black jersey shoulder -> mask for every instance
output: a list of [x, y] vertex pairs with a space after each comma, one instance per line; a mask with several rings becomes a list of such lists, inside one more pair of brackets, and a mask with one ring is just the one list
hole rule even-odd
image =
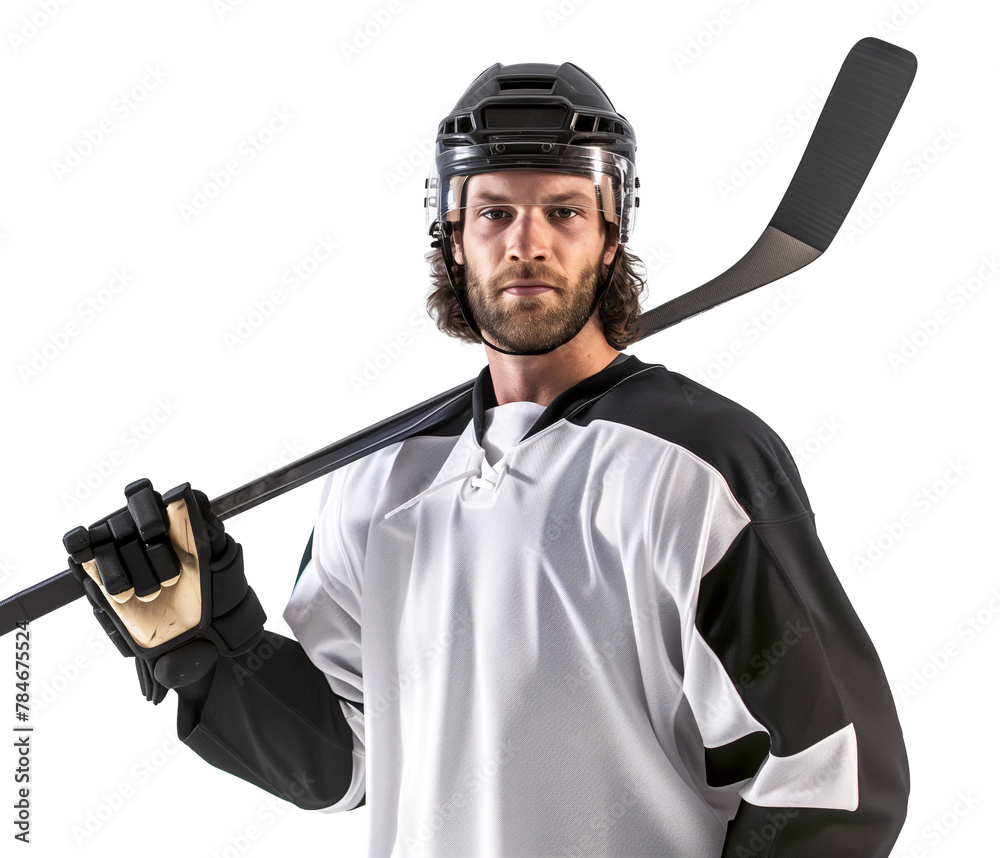
[[773, 430], [749, 410], [694, 381], [658, 365], [650, 365], [630, 356], [563, 393], [553, 402], [532, 429], [530, 435], [563, 418], [582, 426], [598, 420], [624, 424], [686, 449], [719, 471], [748, 515], [756, 521], [778, 521], [810, 512], [807, 496], [789, 450]]

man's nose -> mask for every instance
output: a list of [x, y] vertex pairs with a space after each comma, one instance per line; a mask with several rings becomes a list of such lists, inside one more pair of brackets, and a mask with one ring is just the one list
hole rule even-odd
[[508, 262], [529, 261], [544, 261], [548, 259], [551, 251], [548, 226], [544, 216], [544, 212], [539, 206], [525, 206], [518, 209], [515, 219], [508, 233], [507, 258]]

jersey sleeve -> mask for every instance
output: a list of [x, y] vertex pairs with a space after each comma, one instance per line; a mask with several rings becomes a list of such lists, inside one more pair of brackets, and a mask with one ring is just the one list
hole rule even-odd
[[[754, 856], [888, 856], [903, 823], [909, 786], [906, 755], [895, 707], [879, 658], [823, 550], [803, 494], [800, 512], [772, 520], [751, 516], [722, 554], [701, 577], [696, 597], [695, 625], [686, 656], [685, 689], [703, 737], [708, 786], [738, 791], [740, 800], [727, 830], [723, 858]], [[795, 492], [797, 473], [785, 490]], [[794, 500], [784, 504], [783, 513], [795, 508]]]
[[341, 705], [321, 673], [310, 662], [298, 642], [267, 631], [263, 640], [252, 651], [234, 658], [220, 658], [212, 673], [197, 684], [178, 689], [177, 733], [180, 739], [207, 762], [305, 809], [323, 809], [339, 803], [349, 792], [353, 769], [354, 747], [352, 732]]

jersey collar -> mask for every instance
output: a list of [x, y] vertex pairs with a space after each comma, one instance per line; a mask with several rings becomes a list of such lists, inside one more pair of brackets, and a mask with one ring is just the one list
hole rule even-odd
[[[652, 368], [637, 358], [623, 353], [601, 371], [579, 382], [562, 393], [552, 401], [524, 437], [531, 437], [561, 420], [571, 418], [626, 380]], [[473, 388], [473, 422], [476, 440], [481, 445], [485, 423], [486, 412], [498, 404], [488, 365], [479, 375]]]

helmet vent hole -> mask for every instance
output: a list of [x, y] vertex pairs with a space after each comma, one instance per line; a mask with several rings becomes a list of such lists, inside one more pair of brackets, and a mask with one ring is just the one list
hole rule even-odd
[[448, 119], [439, 126], [439, 134], [464, 134], [471, 133], [474, 129], [474, 125], [471, 115], [467, 114]]
[[498, 83], [499, 91], [520, 90], [534, 90], [538, 91], [551, 92], [555, 84], [555, 79], [548, 78], [508, 77], [510, 78], [499, 78]]
[[579, 132], [593, 132], [597, 123], [597, 117], [593, 115], [581, 114], [577, 114], [574, 118], [572, 125], [572, 129]]

